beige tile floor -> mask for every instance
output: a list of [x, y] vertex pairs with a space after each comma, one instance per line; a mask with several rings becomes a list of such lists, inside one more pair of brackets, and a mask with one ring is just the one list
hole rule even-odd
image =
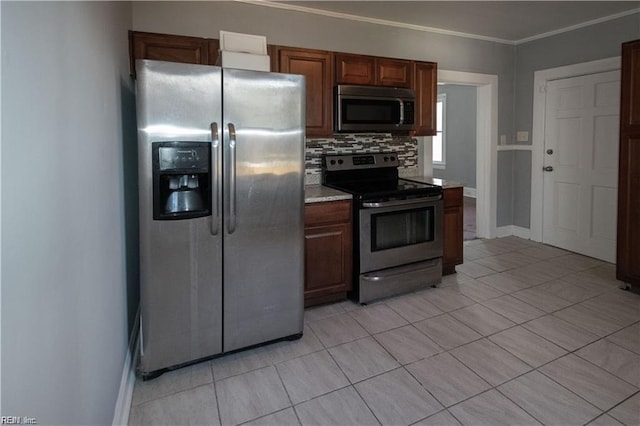
[[155, 380], [136, 383], [129, 423], [156, 425], [370, 425], [502, 425], [640, 425], [640, 295], [620, 290], [613, 265], [514, 237], [500, 239], [465, 241], [465, 262], [456, 275], [444, 277], [442, 285], [361, 307], [348, 301], [306, 310], [304, 337], [296, 342], [283, 342], [227, 356], [165, 374]]

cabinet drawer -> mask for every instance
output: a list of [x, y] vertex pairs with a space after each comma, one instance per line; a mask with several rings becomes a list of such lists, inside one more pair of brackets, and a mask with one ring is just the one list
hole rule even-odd
[[334, 201], [317, 203], [313, 203], [305, 205], [305, 227], [314, 226], [320, 224], [349, 222], [351, 219], [351, 200], [342, 200], [340, 201]]

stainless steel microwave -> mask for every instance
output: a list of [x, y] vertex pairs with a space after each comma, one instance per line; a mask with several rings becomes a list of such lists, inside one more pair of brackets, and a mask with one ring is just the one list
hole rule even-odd
[[337, 85], [335, 91], [334, 114], [334, 131], [344, 133], [367, 132], [404, 132], [414, 130], [415, 118], [415, 91], [411, 89], [375, 86]]

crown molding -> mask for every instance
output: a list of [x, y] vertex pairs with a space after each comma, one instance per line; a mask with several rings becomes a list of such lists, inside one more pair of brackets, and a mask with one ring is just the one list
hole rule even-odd
[[548, 32], [543, 33], [533, 36], [518, 40], [513, 43], [517, 45], [533, 41], [567, 32], [582, 28], [616, 19], [627, 16], [635, 14], [640, 12], [640, 8], [636, 8], [623, 12], [592, 20], [571, 26]]
[[360, 16], [338, 12], [328, 11], [284, 3], [278, 3], [267, 0], [234, 0], [232, 1], [249, 4], [274, 8], [300, 12], [314, 14], [335, 18], [362, 22], [412, 30], [473, 39], [511, 45], [515, 45], [514, 41], [461, 32], [447, 30], [411, 24], [381, 19]]
[[635, 9], [584, 22], [579, 24], [517, 40], [510, 40], [436, 28], [381, 19], [360, 16], [338, 12], [316, 9], [304, 6], [294, 5], [283, 2], [276, 2], [268, 0], [232, 0], [237, 2], [266, 7], [306, 13], [347, 20], [369, 23], [424, 32], [461, 37], [510, 45], [517, 45], [556, 35], [600, 23], [635, 14], [640, 12], [640, 8]]

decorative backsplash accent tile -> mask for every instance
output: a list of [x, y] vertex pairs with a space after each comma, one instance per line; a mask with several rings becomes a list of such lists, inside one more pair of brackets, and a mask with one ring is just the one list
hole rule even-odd
[[339, 154], [385, 152], [397, 152], [401, 170], [407, 168], [417, 168], [418, 164], [417, 156], [417, 139], [407, 136], [396, 136], [389, 134], [335, 134], [333, 138], [319, 139], [307, 139], [306, 144], [305, 163], [306, 175], [319, 175], [321, 172], [321, 156], [324, 154]]

